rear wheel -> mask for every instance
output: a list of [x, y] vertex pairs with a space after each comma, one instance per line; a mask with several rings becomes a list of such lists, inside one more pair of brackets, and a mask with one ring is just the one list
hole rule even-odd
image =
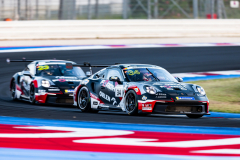
[[79, 92], [78, 95], [78, 105], [79, 109], [83, 112], [89, 112], [96, 113], [99, 111], [97, 110], [93, 110], [91, 109], [91, 105], [90, 100], [91, 102], [89, 91], [87, 87], [82, 87]]
[[138, 106], [137, 97], [136, 93], [132, 90], [131, 90], [127, 92], [125, 102], [126, 112], [127, 110], [128, 115], [137, 115], [138, 113]]
[[192, 118], [196, 118], [194, 119], [199, 118], [200, 118], [204, 115], [199, 115], [187, 114], [187, 117]]
[[11, 86], [11, 96], [12, 100], [17, 100], [16, 93], [16, 85], [15, 80], [13, 80]]
[[30, 100], [29, 98], [30, 103], [35, 104], [36, 103], [35, 98], [35, 88], [33, 84], [30, 86], [30, 98], [29, 96]]

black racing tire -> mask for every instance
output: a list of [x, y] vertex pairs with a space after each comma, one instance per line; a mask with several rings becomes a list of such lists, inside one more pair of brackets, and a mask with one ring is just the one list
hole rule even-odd
[[36, 90], [33, 84], [31, 84], [30, 89], [29, 93], [30, 91], [29, 96], [29, 102], [32, 104], [36, 104], [35, 95], [36, 91], [35, 93]]
[[200, 118], [204, 115], [197, 115], [191, 114], [187, 114], [187, 117], [190, 118], [194, 118], [195, 119]]
[[136, 95], [135, 91], [131, 90], [129, 90], [126, 95], [125, 98], [126, 96], [125, 101], [125, 105], [126, 111], [128, 114], [129, 115], [134, 116], [132, 115], [137, 115], [138, 113], [138, 104], [137, 93]]
[[16, 101], [17, 100], [16, 93], [16, 84], [14, 79], [11, 84], [11, 97], [13, 101]]
[[81, 88], [78, 93], [77, 105], [79, 109], [83, 112], [99, 113], [98, 112], [98, 110], [92, 110], [91, 107], [91, 100], [89, 91], [87, 87], [85, 86]]

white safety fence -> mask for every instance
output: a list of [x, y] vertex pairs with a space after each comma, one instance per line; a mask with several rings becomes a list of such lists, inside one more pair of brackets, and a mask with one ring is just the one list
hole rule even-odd
[[121, 39], [132, 38], [173, 38], [196, 37], [240, 37], [240, 20], [226, 20], [228, 19], [220, 20], [189, 20], [184, 19], [180, 20], [79, 20], [47, 21], [22, 21], [0, 22], [0, 40], [34, 40], [69, 39], [112, 39], [117, 38]]

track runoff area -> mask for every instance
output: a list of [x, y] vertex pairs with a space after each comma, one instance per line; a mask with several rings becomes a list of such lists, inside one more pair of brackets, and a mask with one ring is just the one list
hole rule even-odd
[[[86, 114], [78, 112], [73, 108], [53, 106], [33, 106], [23, 102], [14, 103], [8, 98], [9, 94], [7, 88], [10, 79], [13, 73], [19, 70], [21, 64], [14, 64], [8, 65], [1, 63], [0, 65], [2, 69], [1, 73], [0, 102], [0, 159], [27, 159], [93, 159], [97, 160], [128, 159], [184, 159], [240, 159], [240, 133], [239, 124], [240, 114], [218, 113], [213, 113], [208, 117], [204, 117], [200, 119], [194, 120], [181, 116], [169, 116], [131, 117], [126, 115], [116, 114], [106, 114], [102, 113], [96, 114]], [[149, 63], [158, 65], [165, 68], [175, 75], [183, 77], [185, 82], [196, 80], [240, 77], [238, 65], [240, 58], [238, 54], [240, 47], [236, 46], [209, 47], [179, 47], [176, 45], [170, 48], [162, 47], [156, 47], [124, 49], [120, 46], [115, 49], [110, 50], [105, 48], [93, 50], [83, 49], [58, 51], [54, 50], [42, 52], [32, 50], [22, 51], [11, 50], [10, 48], [2, 48], [1, 59], [10, 58], [18, 58], [25, 57], [29, 59], [44, 59], [48, 58], [67, 59], [71, 58], [78, 63], [86, 61], [101, 64], [117, 61], [123, 63]], [[63, 116], [68, 114], [77, 115], [81, 119], [73, 119]], [[50, 109], [57, 110], [57, 114], [46, 118], [46, 114], [51, 114]], [[4, 49], [8, 52], [2, 52]], [[212, 70], [216, 72], [208, 72]], [[185, 71], [189, 73], [181, 73]]]

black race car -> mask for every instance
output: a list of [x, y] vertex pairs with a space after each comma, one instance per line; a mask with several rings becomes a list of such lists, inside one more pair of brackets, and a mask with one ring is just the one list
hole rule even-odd
[[12, 78], [10, 82], [10, 87], [11, 95], [13, 100], [19, 99], [28, 101], [32, 103], [32, 104], [37, 103], [44, 103], [67, 104], [73, 104], [73, 92], [76, 86], [78, 86], [82, 79], [86, 78], [86, 75], [80, 67], [76, 67], [69, 69], [65, 64], [74, 64], [76, 63], [71, 61], [57, 60], [37, 60], [33, 61], [29, 60], [11, 60], [7, 59], [7, 62], [32, 62], [27, 65], [23, 71], [15, 73]]
[[171, 114], [184, 114], [191, 118], [199, 118], [205, 115], [209, 114], [209, 101], [204, 90], [201, 86], [186, 83], [182, 83], [182, 79], [178, 77], [174, 78], [169, 72], [159, 66], [140, 64], [119, 64], [117, 65], [113, 65], [103, 69], [94, 74], [90, 77], [82, 81], [79, 86], [75, 88], [74, 95], [74, 105], [79, 107], [84, 112], [96, 112], [104, 110], [124, 111], [131, 115], [135, 115], [139, 113], [144, 114], [156, 113]]

